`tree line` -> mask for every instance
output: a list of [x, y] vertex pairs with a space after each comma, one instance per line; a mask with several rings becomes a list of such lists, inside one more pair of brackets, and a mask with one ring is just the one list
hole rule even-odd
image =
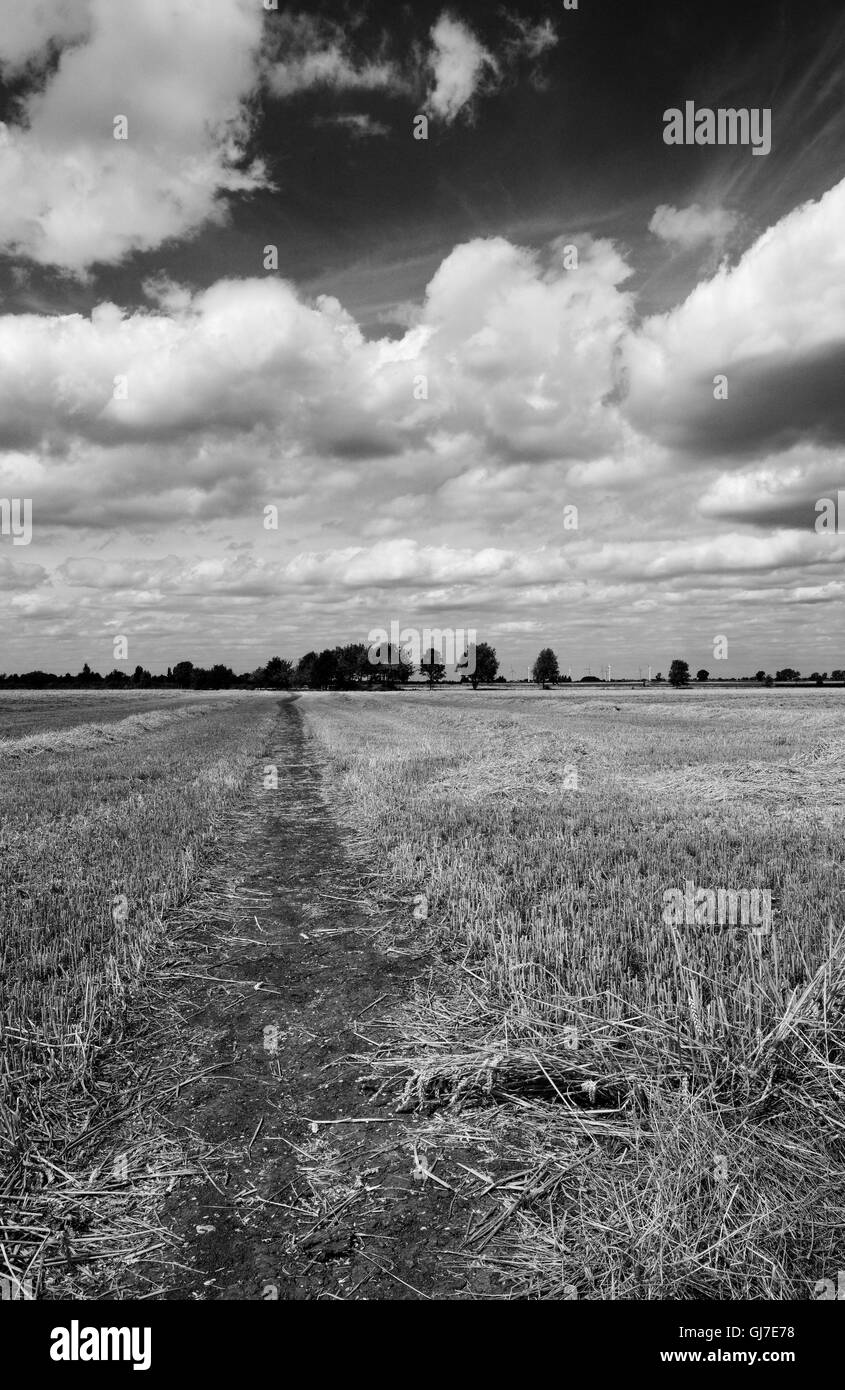
[[[179, 661], [164, 674], [154, 674], [138, 664], [131, 674], [116, 668], [105, 675], [93, 670], [86, 661], [80, 673], [59, 675], [38, 670], [15, 674], [0, 674], [0, 688], [104, 688], [169, 688], [199, 690], [240, 688], [315, 689], [398, 688], [416, 674], [424, 675], [432, 686], [445, 681], [447, 669], [439, 652], [432, 648], [416, 666], [399, 650], [393, 660], [370, 661], [370, 646], [363, 642], [305, 653], [296, 663], [275, 655], [263, 666], [239, 674], [222, 663], [205, 669], [188, 660]], [[461, 683], [480, 684], [496, 680], [499, 665], [495, 649], [481, 641], [473, 646], [456, 668], [456, 674]]]
[[[15, 674], [0, 674], [0, 688], [42, 689], [47, 688], [170, 688], [190, 690], [245, 688], [348, 690], [363, 688], [399, 689], [414, 675], [424, 675], [432, 688], [448, 678], [441, 653], [432, 648], [416, 666], [399, 650], [393, 660], [371, 662], [370, 649], [364, 642], [307, 652], [295, 662], [275, 655], [265, 665], [239, 674], [223, 663], [204, 668], [184, 659], [156, 676], [138, 664], [131, 674], [116, 668], [104, 676], [85, 663], [80, 673], [59, 675], [38, 670]], [[475, 644], [455, 669], [455, 678], [476, 688], [480, 684], [503, 682], [495, 649], [485, 642]], [[571, 676], [561, 676], [558, 658], [551, 648], [543, 648], [532, 665], [531, 680], [545, 686], [571, 683]], [[738, 678], [768, 686], [802, 679], [799, 670], [785, 666], [771, 675], [760, 669], [752, 676]], [[693, 681], [687, 661], [674, 659], [669, 669], [668, 684], [681, 689]], [[845, 668], [829, 672], [814, 671], [804, 679], [821, 686], [827, 682], [845, 682]], [[702, 685], [711, 678], [708, 669], [699, 668], [694, 680]], [[578, 683], [602, 683], [599, 676], [585, 675]], [[652, 683], [664, 683], [663, 673], [658, 672]]]
[[[560, 677], [558, 658], [551, 648], [544, 648], [539, 654], [532, 668], [532, 680], [539, 684], [548, 685], [571, 682], [570, 676]], [[770, 688], [776, 683], [799, 681], [802, 677], [797, 669], [786, 667], [776, 671], [774, 677], [760, 668], [753, 677], [739, 677], [745, 681], [753, 680]], [[681, 659], [674, 659], [671, 664], [667, 682], [676, 689], [690, 685], [691, 679], [689, 664]], [[835, 669], [831, 673], [814, 671], [806, 679], [820, 686], [828, 681], [845, 683], [845, 669]], [[702, 667], [697, 673], [695, 679], [697, 683], [706, 683], [710, 678], [710, 672]], [[580, 683], [601, 683], [601, 677], [589, 675], [581, 677]], [[652, 683], [659, 684], [664, 682], [663, 672], [658, 672]]]

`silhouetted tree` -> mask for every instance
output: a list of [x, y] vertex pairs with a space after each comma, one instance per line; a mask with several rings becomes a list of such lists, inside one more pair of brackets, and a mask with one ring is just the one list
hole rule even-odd
[[315, 659], [312, 665], [308, 685], [313, 689], [328, 689], [335, 679], [338, 667], [338, 660], [335, 650], [323, 649]]
[[192, 661], [179, 661], [173, 668], [173, 678], [177, 686], [181, 688], [190, 688], [192, 681], [192, 675], [194, 668]]
[[558, 660], [552, 648], [545, 648], [539, 654], [532, 668], [532, 679], [537, 683], [553, 683], [559, 681], [559, 669]]
[[314, 665], [317, 659], [317, 655], [315, 651], [310, 651], [299, 659], [295, 672], [295, 685], [309, 687], [311, 683], [311, 678]]
[[469, 680], [475, 691], [479, 683], [490, 683], [495, 681], [499, 665], [495, 649], [485, 642], [481, 642], [470, 646], [463, 660], [459, 662], [456, 669], [460, 670], [462, 665], [475, 667], [470, 674], [461, 676], [462, 683]]
[[356, 643], [336, 648], [335, 653], [337, 661], [335, 677], [335, 685], [341, 689], [352, 689], [369, 675], [369, 665], [367, 655], [368, 649], [365, 643]]
[[263, 670], [262, 677], [262, 683], [277, 689], [289, 689], [293, 675], [293, 667], [290, 661], [277, 656], [271, 658]]

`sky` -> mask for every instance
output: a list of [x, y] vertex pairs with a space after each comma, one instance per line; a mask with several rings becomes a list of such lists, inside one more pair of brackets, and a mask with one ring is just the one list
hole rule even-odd
[[[355, 640], [388, 626], [471, 630], [496, 648], [504, 675], [523, 676], [541, 647], [553, 646], [563, 670], [636, 676], [680, 657], [721, 677], [792, 665], [804, 672], [845, 667], [845, 16], [839, 0], [469, 3], [284, 4], [284, 0], [29, 0], [0, 0], [0, 504], [0, 671], [225, 663], [238, 670]], [[771, 144], [666, 143], [667, 112], [770, 111]], [[843, 490], [841, 510], [821, 531], [819, 503]], [[31, 534], [11, 524], [31, 506]]]

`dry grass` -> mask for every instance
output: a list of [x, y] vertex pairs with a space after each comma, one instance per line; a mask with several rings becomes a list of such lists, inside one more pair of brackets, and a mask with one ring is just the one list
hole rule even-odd
[[[415, 924], [439, 954], [440, 977], [404, 1011], [375, 1068], [404, 1107], [451, 1113], [457, 1140], [469, 1122], [494, 1133], [497, 1115], [513, 1120], [499, 1149], [517, 1176], [487, 1189], [488, 1226], [475, 1236], [514, 1294], [611, 1298], [808, 1298], [816, 1281], [845, 1266], [845, 1121], [845, 880], [841, 852], [845, 794], [845, 756], [839, 692], [621, 693], [611, 700], [569, 694], [543, 698], [442, 692], [433, 695], [307, 697], [301, 707], [330, 761], [332, 793], [393, 905], [425, 893], [429, 920]], [[771, 888], [776, 920], [770, 935], [702, 926], [670, 928], [663, 924], [663, 892], [690, 880], [705, 888]]]
[[[102, 1162], [114, 1124], [134, 1118], [142, 1083], [121, 1045], [126, 1022], [164, 936], [163, 915], [183, 900], [259, 749], [270, 706], [267, 701], [234, 697], [167, 711], [144, 712], [104, 726], [89, 724], [5, 742], [0, 790], [0, 1137], [0, 1273], [39, 1281], [52, 1271], [133, 1252], [150, 1239], [124, 1216], [130, 1204], [143, 1209], [143, 1186], [169, 1177], [170, 1160], [146, 1156], [142, 1180], [131, 1171]], [[148, 1144], [141, 1128], [137, 1137], [138, 1153]]]
[[[193, 692], [165, 688], [97, 689], [53, 689], [31, 690], [2, 687], [0, 691], [0, 734], [5, 741], [52, 730], [66, 730], [79, 725], [108, 724], [123, 720], [129, 708], [133, 713], [150, 713], [157, 710], [168, 711], [197, 704], [197, 695]], [[203, 698], [212, 701], [226, 701], [229, 692], [203, 692]]]

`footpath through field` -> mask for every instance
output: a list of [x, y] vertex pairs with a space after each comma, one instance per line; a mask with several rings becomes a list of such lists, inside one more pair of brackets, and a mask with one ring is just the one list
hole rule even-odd
[[278, 790], [265, 789], [263, 769], [232, 824], [201, 893], [187, 911], [191, 925], [164, 991], [161, 1006], [178, 1024], [178, 1074], [188, 1083], [164, 1116], [185, 1151], [202, 1151], [206, 1176], [182, 1181], [167, 1198], [160, 1221], [180, 1241], [172, 1256], [139, 1267], [140, 1278], [166, 1290], [159, 1298], [264, 1299], [465, 1297], [490, 1291], [486, 1276], [458, 1254], [470, 1213], [448, 1185], [421, 1177], [414, 1156], [414, 1118], [374, 1107], [356, 1079], [367, 1067], [349, 1062], [349, 1054], [368, 1050], [361, 1034], [400, 1000], [422, 963], [384, 954], [372, 944], [372, 924], [354, 899], [353, 872], [340, 832], [320, 794], [320, 772], [294, 699], [284, 699], [263, 761], [278, 768]]

